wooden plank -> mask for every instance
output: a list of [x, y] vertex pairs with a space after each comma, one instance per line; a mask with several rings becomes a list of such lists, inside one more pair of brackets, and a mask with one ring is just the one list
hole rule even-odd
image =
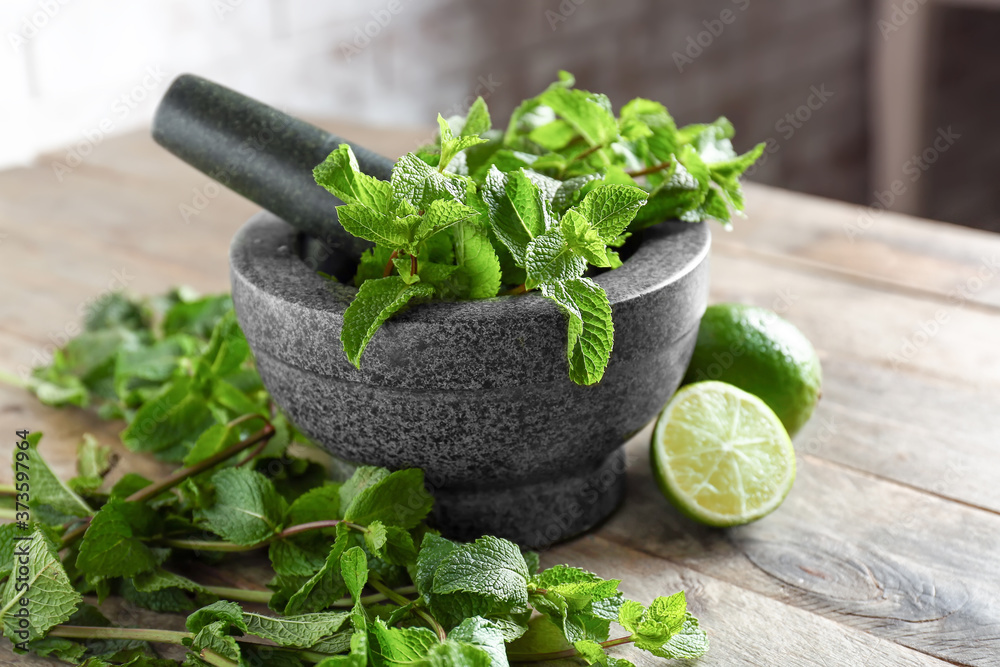
[[734, 221], [732, 232], [713, 229], [715, 246], [731, 254], [754, 253], [763, 258], [781, 257], [785, 260], [806, 266], [817, 265], [852, 276], [860, 276], [872, 281], [912, 286], [944, 297], [961, 292], [970, 302], [1000, 306], [1000, 281], [994, 276], [977, 288], [984, 275], [997, 272], [1000, 259], [1000, 235], [938, 222], [927, 221], [887, 212], [881, 213], [856, 205], [833, 201], [749, 183], [746, 188], [748, 218]]
[[[698, 570], [658, 559], [607, 540], [599, 533], [557, 548], [542, 555], [543, 566], [565, 563], [591, 570], [603, 577], [622, 579], [621, 589], [627, 597], [649, 604], [655, 596], [685, 590], [690, 610], [697, 615], [709, 636], [711, 647], [708, 654], [697, 661], [698, 666], [758, 665], [762, 667], [813, 665], [942, 665], [947, 663], [880, 639], [868, 633], [850, 628], [767, 596], [759, 595]], [[627, 658], [640, 666], [663, 667], [663, 660], [629, 647], [613, 651], [613, 655]]]
[[997, 437], [1000, 432], [1000, 401], [994, 394], [973, 389], [961, 382], [946, 381], [839, 358], [827, 358], [825, 362], [823, 397], [813, 418], [794, 440], [798, 451], [915, 487], [933, 494], [1000, 513], [1000, 450], [997, 446]]
[[647, 456], [648, 429], [629, 444], [628, 496], [625, 505], [600, 531], [601, 536], [857, 629], [955, 664], [990, 665], [1000, 653], [1000, 558], [1000, 516], [934, 497], [928, 494], [857, 473], [810, 456], [799, 457], [797, 481], [781, 509], [751, 525], [725, 531], [704, 528], [680, 516], [663, 498], [652, 479]]
[[712, 275], [712, 300], [745, 302], [773, 308], [796, 324], [814, 344], [822, 358], [854, 359], [896, 370], [900, 369], [963, 383], [971, 387], [994, 387], [1000, 384], [1000, 356], [985, 342], [995, 338], [1000, 321], [997, 315], [970, 307], [965, 303], [946, 304], [885, 289], [877, 285], [862, 285], [838, 280], [809, 271], [770, 265], [756, 258], [724, 256], [718, 250], [713, 254]]

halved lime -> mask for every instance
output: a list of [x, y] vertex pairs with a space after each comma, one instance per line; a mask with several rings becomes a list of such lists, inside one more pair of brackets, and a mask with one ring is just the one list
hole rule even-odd
[[792, 443], [780, 420], [762, 400], [732, 385], [715, 381], [707, 381], [688, 385], [679, 390], [661, 413], [653, 433], [651, 452], [653, 473], [664, 495], [685, 515], [707, 525], [721, 527], [740, 525], [762, 518], [779, 506], [791, 488], [795, 477], [795, 458]]

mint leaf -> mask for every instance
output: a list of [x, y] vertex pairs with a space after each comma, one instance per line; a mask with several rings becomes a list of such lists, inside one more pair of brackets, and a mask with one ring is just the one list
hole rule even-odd
[[[29, 539], [17, 541], [14, 546], [13, 557], [18, 566], [7, 581], [3, 591], [0, 618], [4, 634], [15, 646], [41, 638], [54, 626], [66, 621], [82, 601], [82, 597], [72, 586], [54, 548], [40, 529], [36, 527]], [[24, 619], [28, 622], [26, 628], [21, 624]]]
[[509, 541], [486, 535], [474, 542], [457, 547], [441, 561], [434, 574], [432, 592], [438, 594], [465, 592], [487, 597], [511, 607], [524, 606], [527, 602], [527, 580], [529, 576], [525, 562], [518, 547]]
[[418, 555], [415, 574], [413, 578], [419, 592], [426, 600], [433, 593], [434, 581], [434, 576], [441, 563], [456, 550], [461, 546], [459, 544], [433, 533], [427, 533], [424, 537]]
[[94, 493], [103, 485], [104, 477], [117, 460], [117, 456], [113, 457], [110, 446], [100, 444], [94, 436], [89, 433], [84, 433], [81, 441], [77, 446], [77, 476], [69, 480], [67, 484], [75, 493]]
[[539, 101], [553, 109], [561, 117], [578, 131], [591, 146], [608, 144], [618, 137], [618, 126], [616, 120], [610, 111], [610, 104], [605, 96], [592, 94], [585, 91], [559, 86], [552, 86], [538, 97]]
[[546, 210], [546, 204], [537, 185], [530, 180], [523, 170], [504, 175], [493, 166], [490, 171], [484, 184], [482, 193], [491, 226], [498, 238], [508, 249], [518, 264], [523, 267], [529, 243], [549, 227], [550, 216]]
[[624, 185], [609, 184], [590, 191], [579, 204], [572, 209], [581, 213], [606, 243], [614, 241], [626, 228], [641, 207], [646, 203], [648, 196], [641, 188]]
[[[42, 457], [38, 449], [38, 445], [43, 433], [35, 431], [27, 436], [29, 457], [28, 466], [30, 470], [31, 482], [31, 498], [34, 504], [48, 506], [60, 514], [69, 517], [84, 517], [91, 516], [94, 512], [87, 503], [56, 476]], [[13, 465], [14, 471], [17, 472], [17, 466]]]
[[410, 226], [418, 222], [417, 216], [412, 212], [401, 218], [389, 217], [359, 204], [337, 206], [338, 219], [345, 230], [357, 237], [368, 240], [374, 243], [392, 248], [402, 248], [408, 246], [410, 242]]
[[344, 314], [341, 340], [348, 358], [356, 367], [360, 368], [360, 358], [371, 339], [384, 322], [414, 298], [427, 298], [433, 295], [433, 287], [423, 284], [407, 285], [403, 279], [397, 276], [390, 276], [384, 278], [366, 281], [359, 289], [358, 293]]
[[355, 204], [375, 212], [386, 213], [391, 209], [393, 196], [390, 184], [361, 172], [355, 156], [349, 145], [343, 143], [319, 165], [313, 171], [314, 180], [346, 204]]
[[438, 639], [434, 632], [426, 628], [420, 627], [389, 627], [380, 619], [376, 619], [370, 627], [371, 649], [378, 665], [426, 665], [425, 659], [432, 647], [438, 644]]
[[[315, 530], [274, 541], [269, 548], [269, 558], [276, 573], [280, 575], [294, 575], [310, 577], [322, 568], [330, 548], [329, 535], [336, 533], [334, 528], [319, 531]], [[340, 486], [336, 484], [329, 484], [311, 489], [297, 498], [289, 507], [283, 521], [284, 525], [289, 526], [339, 518], [340, 498]]]
[[570, 378], [578, 384], [587, 385], [596, 383], [602, 378], [611, 354], [614, 330], [610, 304], [603, 289], [587, 277], [555, 283], [543, 283], [540, 287], [543, 295], [555, 301], [569, 317], [567, 344]]
[[[447, 120], [439, 114], [438, 118], [441, 152], [438, 170], [443, 171], [455, 156], [459, 152], [473, 146], [484, 143], [488, 141], [479, 137], [477, 133], [465, 133], [464, 128], [461, 136], [455, 137]], [[477, 118], [476, 122], [480, 122]]]
[[586, 269], [586, 260], [570, 246], [560, 227], [548, 231], [534, 238], [527, 247], [524, 264], [527, 274], [526, 286], [530, 289], [543, 284], [551, 284], [580, 279]]
[[492, 661], [490, 655], [477, 646], [452, 641], [448, 641], [433, 646], [426, 656], [426, 667], [490, 667]]
[[143, 404], [121, 436], [122, 442], [131, 450], [137, 452], [159, 452], [185, 442], [192, 442], [214, 422], [206, 402], [203, 388], [192, 377], [183, 376], [164, 386], [160, 393]]
[[471, 136], [478, 136], [490, 130], [491, 128], [491, 121], [488, 109], [484, 99], [480, 95], [471, 106], [465, 119], [460, 135], [464, 137]]
[[621, 260], [617, 260], [617, 254], [607, 249], [607, 243], [590, 223], [584, 215], [572, 209], [566, 212], [560, 222], [560, 231], [567, 245], [572, 252], [581, 256], [590, 264], [600, 267], [612, 267], [616, 260], [619, 265]]
[[363, 588], [367, 582], [369, 573], [366, 556], [360, 547], [352, 547], [344, 553], [340, 563], [341, 573], [347, 589], [357, 606]]
[[508, 662], [504, 635], [498, 628], [489, 621], [479, 616], [467, 618], [448, 633], [448, 639], [477, 647], [489, 655], [491, 667], [508, 667]]
[[362, 490], [355, 496], [345, 511], [344, 518], [348, 521], [363, 525], [368, 525], [375, 521], [408, 529], [413, 528], [426, 517], [433, 503], [433, 499], [424, 487], [423, 470], [412, 468], [394, 472]]
[[392, 170], [391, 187], [396, 196], [405, 199], [417, 210], [424, 209], [436, 200], [454, 199], [464, 203], [466, 188], [463, 179], [441, 173], [411, 152], [398, 159]]
[[684, 622], [680, 630], [661, 646], [649, 651], [655, 655], [669, 659], [693, 659], [703, 655], [709, 650], [709, 641], [706, 633], [700, 627], [698, 620], [689, 612], [685, 612]]
[[156, 592], [170, 588], [177, 588], [193, 592], [205, 592], [205, 588], [187, 578], [160, 568], [156, 569], [139, 573], [134, 576], [132, 580], [134, 586], [137, 591], [145, 593]]
[[183, 463], [187, 466], [193, 465], [222, 451], [240, 440], [240, 427], [232, 427], [227, 424], [216, 423], [209, 427], [201, 433], [195, 443], [183, 458]]
[[107, 577], [131, 576], [156, 568], [159, 562], [149, 547], [145, 545], [141, 538], [150, 536], [155, 530], [159, 519], [152, 508], [143, 503], [112, 499], [94, 516], [84, 535], [76, 561], [76, 567], [90, 576]]
[[350, 529], [343, 523], [337, 525], [335, 541], [329, 550], [322, 567], [314, 574], [302, 583], [300, 587], [284, 601], [276, 594], [272, 599], [272, 606], [286, 615], [322, 610], [344, 595], [347, 589], [341, 573], [341, 559], [350, 544]]
[[253, 545], [267, 540], [281, 530], [286, 507], [284, 499], [278, 494], [270, 480], [258, 472], [245, 468], [227, 468], [216, 473], [210, 478], [215, 488], [215, 504], [196, 513], [208, 529], [227, 540], [242, 545]]
[[479, 215], [478, 211], [455, 200], [436, 200], [430, 203], [416, 228], [413, 243], [419, 243], [433, 235], [456, 224], [472, 221]]
[[242, 618], [246, 625], [246, 633], [270, 640], [281, 646], [308, 648], [339, 633], [350, 616], [349, 612], [338, 612], [316, 613], [288, 616], [278, 618], [254, 613], [244, 612]]

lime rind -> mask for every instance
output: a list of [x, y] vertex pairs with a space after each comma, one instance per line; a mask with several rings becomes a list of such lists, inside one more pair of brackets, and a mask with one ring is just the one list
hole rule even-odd
[[678, 391], [661, 413], [654, 430], [651, 448], [651, 459], [654, 475], [663, 493], [678, 510], [693, 520], [715, 527], [727, 527], [745, 524], [766, 516], [780, 505], [790, 490], [795, 478], [795, 458], [792, 443], [779, 418], [762, 400], [732, 385], [715, 381], [707, 381], [686, 386]]

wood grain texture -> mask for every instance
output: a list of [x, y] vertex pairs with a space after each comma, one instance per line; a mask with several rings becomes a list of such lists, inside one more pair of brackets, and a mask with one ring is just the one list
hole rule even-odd
[[[824, 396], [813, 419], [796, 438], [800, 476], [783, 508], [756, 524], [728, 531], [708, 530], [683, 519], [663, 500], [652, 481], [646, 457], [648, 429], [629, 443], [629, 494], [624, 508], [592, 535], [554, 549], [543, 556], [544, 563], [567, 562], [622, 579], [625, 592], [642, 600], [683, 588], [711, 634], [713, 649], [698, 665], [1000, 665], [1000, 380], [1000, 355], [994, 350], [1000, 323], [999, 237], [886, 213], [860, 229], [858, 208], [753, 185], [748, 187], [748, 219], [736, 221], [733, 233], [714, 231], [712, 300], [754, 303], [776, 309], [802, 329], [815, 344], [824, 364]], [[15, 374], [46, 358], [54, 345], [73, 333], [85, 304], [121, 283], [136, 293], [156, 293], [181, 283], [207, 293], [228, 288], [228, 239], [256, 207], [223, 190], [206, 190], [208, 179], [156, 147], [143, 132], [104, 141], [82, 165], [58, 182], [44, 157], [36, 166], [0, 173], [0, 366]], [[128, 471], [159, 478], [169, 469], [125, 450], [116, 439], [122, 424], [104, 423], [86, 411], [44, 408], [21, 390], [0, 385], [0, 434], [23, 428], [45, 431], [42, 450], [60, 476], [72, 476], [74, 448], [85, 431], [114, 446], [121, 459], [112, 479]], [[431, 139], [430, 130], [387, 131], [325, 123], [330, 128], [390, 156]], [[155, 615], [126, 608], [112, 611], [134, 625], [161, 622]], [[178, 207], [207, 192], [215, 192], [188, 224]], [[46, 664], [50, 661], [14, 657], [7, 642], [0, 643], [0, 664]], [[640, 666], [663, 663], [626, 651]], [[9, 468], [1, 466], [0, 481], [10, 480]], [[11, 455], [5, 438], [0, 457]]]

